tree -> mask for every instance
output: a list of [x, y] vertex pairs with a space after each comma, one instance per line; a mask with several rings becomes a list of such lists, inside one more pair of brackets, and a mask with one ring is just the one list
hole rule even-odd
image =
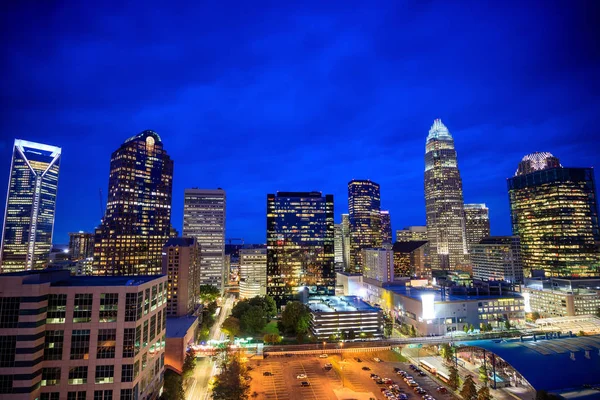
[[221, 326], [221, 331], [228, 335], [232, 341], [235, 336], [239, 336], [239, 335], [241, 331], [240, 326], [240, 320], [234, 316], [230, 316], [224, 320]]
[[473, 325], [474, 324], [470, 324], [469, 331], [473, 332], [475, 329]]
[[586, 336], [586, 333], [582, 330], [580, 330], [578, 334], [578, 336]]
[[457, 369], [453, 364], [449, 368], [449, 378], [448, 385], [454, 390], [458, 389], [459, 383], [459, 377]]
[[393, 323], [390, 321], [385, 321], [384, 328], [384, 333], [386, 337], [390, 337], [392, 336], [393, 328]]
[[484, 383], [484, 384], [486, 387], [489, 379], [486, 367], [483, 365], [479, 367], [479, 380]]
[[488, 324], [487, 322], [486, 329], [488, 332], [492, 332], [493, 330], [493, 328], [491, 324], [489, 322]]
[[449, 363], [453, 363], [453, 350], [451, 346], [447, 343], [443, 343], [440, 348], [440, 354], [445, 361]]
[[350, 329], [347, 334], [347, 339], [350, 340], [354, 340], [356, 338], [356, 334], [354, 330], [355, 329]]
[[246, 369], [236, 357], [230, 362], [222, 365], [221, 373], [215, 377], [215, 382], [213, 388], [212, 398], [215, 400], [247, 400], [249, 396], [249, 384], [246, 382], [249, 377]]
[[270, 320], [274, 318], [277, 314], [277, 307], [275, 302], [273, 298], [269, 296], [260, 297], [262, 296], [257, 296], [249, 300], [249, 305], [254, 306], [258, 306], [262, 308], [267, 319]]
[[292, 301], [287, 303], [284, 310], [281, 315], [281, 321], [285, 332], [289, 334], [303, 335], [308, 331], [310, 320], [310, 311], [308, 307], [302, 303], [297, 301]]
[[196, 358], [191, 353], [187, 353], [189, 354], [186, 354], [182, 368], [183, 376], [184, 379], [188, 379], [193, 373], [193, 371], [196, 365]]
[[511, 329], [511, 325], [509, 320], [507, 319], [504, 324], [504, 326], [506, 330], [510, 330]]
[[231, 311], [231, 315], [235, 317], [236, 318], [241, 320], [242, 316], [249, 310], [251, 306], [249, 300], [245, 299], [244, 300], [238, 301], [234, 306]]
[[477, 395], [477, 400], [491, 400], [492, 398], [490, 394], [489, 388], [487, 386], [483, 386], [478, 390]]
[[467, 324], [466, 323], [463, 327], [463, 331], [466, 333], [470, 332], [469, 331], [469, 325]]
[[160, 398], [162, 400], [184, 400], [185, 396], [183, 385], [183, 380], [181, 376], [175, 372], [169, 369], [166, 369], [164, 375], [163, 393]]
[[413, 337], [417, 337], [417, 333], [415, 328], [414, 325], [411, 325], [410, 330], [410, 336]]
[[472, 400], [477, 397], [477, 391], [474, 383], [473, 378], [471, 375], [467, 375], [463, 383], [460, 393], [464, 400]]
[[204, 285], [200, 285], [200, 299], [203, 304], [205, 304], [216, 301], [217, 298], [220, 297], [220, 290], [216, 287], [212, 285], [206, 284]]
[[242, 316], [240, 320], [241, 331], [245, 334], [252, 335], [259, 333], [263, 330], [267, 323], [267, 320], [263, 308], [259, 306], [251, 306]]
[[265, 334], [263, 338], [263, 340], [265, 343], [274, 344], [280, 343], [281, 341], [282, 340], [280, 335], [278, 334]]

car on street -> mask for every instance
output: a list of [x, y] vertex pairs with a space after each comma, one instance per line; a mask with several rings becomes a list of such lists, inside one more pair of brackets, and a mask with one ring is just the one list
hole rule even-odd
[[273, 374], [271, 372], [267, 371], [263, 373], [263, 376], [272, 376]]
[[420, 371], [419, 370], [418, 375], [422, 377], [425, 376], [426, 376], [426, 373], [424, 371]]
[[426, 394], [426, 390], [422, 388], [419, 386], [418, 386], [414, 388], [414, 391], [419, 394], [421, 395]]
[[398, 396], [398, 399], [401, 400], [408, 400], [408, 395], [404, 393], [400, 393]]
[[301, 384], [302, 387], [305, 387], [310, 386], [310, 383], [306, 381], [302, 381]]
[[306, 379], [307, 377], [307, 375], [305, 374], [299, 374], [301, 375], [297, 375], [297, 379]]
[[448, 392], [447, 388], [443, 387], [444, 386], [440, 386], [436, 388], [436, 391], [443, 394], [449, 393]]
[[382, 360], [376, 357], [372, 359], [374, 360], [374, 361], [379, 363], [383, 361]]
[[414, 381], [409, 381], [408, 384], [410, 387], [416, 387], [420, 385], [415, 381], [413, 380]]
[[328, 369], [332, 368], [332, 364], [330, 363], [326, 363], [324, 366], [324, 368]]
[[399, 375], [403, 377], [405, 377], [409, 374], [408, 373], [402, 370], [400, 370], [396, 373]]
[[326, 358], [329, 356], [326, 354], [323, 354], [319, 355], [319, 358]]
[[369, 367], [365, 366], [361, 368], [363, 369], [361, 370], [370, 371], [371, 369]]

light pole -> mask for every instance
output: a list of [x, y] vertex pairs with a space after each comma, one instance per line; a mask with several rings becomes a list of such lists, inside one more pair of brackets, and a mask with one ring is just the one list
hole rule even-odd
[[323, 351], [322, 352], [324, 353], [326, 341], [323, 341]]
[[344, 341], [340, 342], [340, 346], [341, 352], [340, 351], [341, 359], [342, 363], [344, 359], [343, 356], [343, 346], [344, 342], [342, 342]]

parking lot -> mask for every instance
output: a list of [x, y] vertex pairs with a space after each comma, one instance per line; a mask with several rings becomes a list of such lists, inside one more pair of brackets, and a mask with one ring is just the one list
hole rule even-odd
[[[407, 394], [410, 400], [422, 399], [394, 371], [394, 367], [407, 371], [412, 375], [417, 383], [436, 399], [452, 399], [452, 394], [440, 395], [435, 389], [440, 385], [429, 376], [421, 377], [411, 371], [406, 363], [397, 361], [397, 355], [391, 352], [381, 352], [379, 353], [346, 353], [343, 358], [338, 354], [323, 358], [312, 356], [273, 357], [263, 360], [250, 362], [252, 379], [250, 393], [257, 392], [257, 399], [282, 400], [309, 399], [314, 400], [337, 399], [335, 392], [345, 388], [365, 395], [359, 397], [386, 399], [380, 389], [390, 385], [379, 385], [370, 378], [371, 373], [377, 374], [382, 378], [389, 378], [400, 387], [401, 391]], [[334, 367], [327, 372], [324, 367], [326, 363], [331, 363]], [[383, 362], [374, 362], [373, 357], [379, 357]], [[300, 374], [305, 374], [307, 378], [297, 379]], [[303, 381], [308, 382], [309, 386], [300, 386]], [[359, 398], [353, 397], [342, 396], [342, 398]], [[363, 366], [370, 370], [363, 370]], [[371, 396], [366, 395], [370, 392]]]

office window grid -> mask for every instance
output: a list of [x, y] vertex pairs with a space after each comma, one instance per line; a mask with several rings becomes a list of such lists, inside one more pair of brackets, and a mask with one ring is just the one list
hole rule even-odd
[[40, 386], [52, 386], [60, 384], [61, 368], [59, 367], [48, 367], [46, 368], [42, 368], [42, 376]]
[[95, 390], [94, 393], [94, 400], [113, 400], [113, 390]]
[[134, 365], [132, 364], [123, 364], [122, 367], [121, 382], [133, 382], [134, 378]]
[[48, 298], [47, 318], [46, 321], [48, 324], [57, 323], [65, 323], [66, 319], [67, 298], [67, 294], [51, 294]]
[[68, 381], [69, 385], [76, 385], [87, 384], [88, 372], [88, 366], [77, 366], [69, 368], [69, 379]]
[[118, 293], [102, 293], [100, 297], [100, 311], [99, 316], [100, 322], [116, 322], [118, 314]]
[[79, 391], [75, 392], [68, 392], [67, 395], [67, 400], [85, 400], [86, 398], [86, 392], [84, 391]]
[[0, 367], [13, 367], [14, 365], [16, 344], [16, 336], [0, 336]]
[[75, 294], [74, 304], [73, 319], [73, 323], [80, 323], [91, 322], [92, 318], [92, 314], [93, 294]]
[[71, 352], [70, 359], [89, 359], [90, 330], [73, 330], [71, 338]]
[[64, 337], [64, 330], [47, 330], [45, 333], [44, 356], [44, 360], [61, 360], [62, 358], [63, 347]]
[[0, 328], [17, 328], [18, 324], [20, 303], [21, 301], [20, 297], [0, 297]]
[[97, 350], [97, 359], [104, 359], [115, 358], [116, 340], [116, 329], [101, 329], [98, 331]]
[[96, 384], [100, 384], [113, 383], [114, 381], [114, 365], [96, 365], [95, 382]]

